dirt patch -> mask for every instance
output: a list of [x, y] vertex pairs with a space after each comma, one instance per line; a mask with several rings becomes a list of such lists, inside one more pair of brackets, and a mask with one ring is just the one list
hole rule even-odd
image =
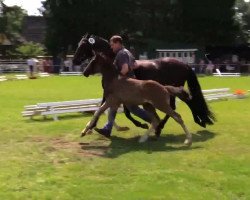
[[73, 151], [79, 155], [82, 156], [87, 157], [96, 156], [100, 156], [102, 157], [106, 155], [110, 149], [104, 141], [100, 142], [99, 141], [91, 142], [88, 143], [67, 141], [62, 138], [56, 138], [51, 140], [52, 147], [53, 147], [57, 150], [64, 149]]
[[39, 136], [35, 136], [33, 137], [28, 137], [28, 141], [29, 140], [32, 142], [39, 142], [37, 143], [42, 142], [46, 142], [44, 141], [49, 140], [45, 137]]
[[81, 150], [82, 151], [78, 152], [84, 156], [99, 156], [103, 157], [107, 155], [107, 154], [110, 150], [110, 147], [106, 145], [108, 144], [102, 143], [101, 145], [98, 141], [98, 143], [93, 142], [91, 143], [79, 143], [80, 147], [81, 145]]
[[55, 149], [74, 149], [80, 146], [78, 144], [80, 143], [76, 142], [68, 141], [63, 138], [53, 138], [49, 141]]
[[39, 143], [46, 143], [47, 145], [48, 146], [44, 148], [44, 151], [49, 152], [53, 152], [62, 150], [71, 152], [72, 153], [82, 157], [92, 157], [96, 156], [101, 157], [105, 157], [109, 151], [110, 149], [109, 144], [107, 141], [103, 140], [99, 140], [91, 142], [85, 142], [69, 141], [62, 137], [50, 138], [48, 138], [40, 136], [39, 136], [29, 138], [31, 142]]

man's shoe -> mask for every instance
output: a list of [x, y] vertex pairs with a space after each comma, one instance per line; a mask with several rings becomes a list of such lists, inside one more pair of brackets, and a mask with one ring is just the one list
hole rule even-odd
[[106, 138], [110, 138], [111, 132], [111, 130], [105, 129], [101, 128], [103, 129], [95, 128], [93, 129], [98, 132], [100, 134], [106, 137]]

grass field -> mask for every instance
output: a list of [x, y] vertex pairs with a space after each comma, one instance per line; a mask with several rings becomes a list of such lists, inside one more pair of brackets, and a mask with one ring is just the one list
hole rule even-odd
[[[45, 120], [41, 117], [37, 117], [33, 120], [22, 118], [21, 113], [23, 106], [42, 102], [98, 98], [102, 96], [100, 77], [91, 77], [87, 79], [82, 77], [63, 77], [55, 76], [53, 77], [19, 81], [6, 81], [0, 83], [0, 200], [17, 199], [55, 199], [118, 200], [128, 200], [203, 199], [218, 199], [223, 200], [250, 199], [250, 125], [249, 121], [250, 113], [250, 98], [208, 103], [218, 119], [217, 123], [204, 129], [194, 123], [190, 112], [184, 103], [178, 102], [177, 111], [182, 115], [185, 122], [193, 136], [193, 144], [190, 148], [184, 147], [183, 143], [185, 136], [180, 126], [171, 119], [165, 127], [161, 138], [157, 141], [150, 140], [144, 144], [138, 144], [138, 137], [143, 134], [144, 130], [134, 127], [121, 113], [116, 117], [120, 125], [126, 125], [130, 127], [130, 131], [121, 133], [114, 130], [110, 141], [95, 133], [80, 139], [80, 132], [91, 118], [90, 114], [69, 114], [60, 116], [58, 121], [53, 121], [52, 116]], [[236, 89], [250, 90], [250, 77], [233, 78], [199, 77], [203, 89], [230, 87], [232, 91]], [[101, 127], [107, 120], [104, 114], [97, 125]]]

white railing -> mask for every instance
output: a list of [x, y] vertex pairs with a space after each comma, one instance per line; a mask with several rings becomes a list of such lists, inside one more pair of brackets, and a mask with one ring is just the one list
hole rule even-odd
[[24, 72], [28, 71], [28, 67], [25, 60], [0, 60], [0, 73], [9, 73]]

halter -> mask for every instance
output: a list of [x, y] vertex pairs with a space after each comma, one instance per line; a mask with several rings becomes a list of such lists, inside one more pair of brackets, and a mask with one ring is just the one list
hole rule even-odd
[[95, 45], [95, 39], [92, 37], [91, 36], [88, 40], [89, 43], [93, 45], [94, 43]]

